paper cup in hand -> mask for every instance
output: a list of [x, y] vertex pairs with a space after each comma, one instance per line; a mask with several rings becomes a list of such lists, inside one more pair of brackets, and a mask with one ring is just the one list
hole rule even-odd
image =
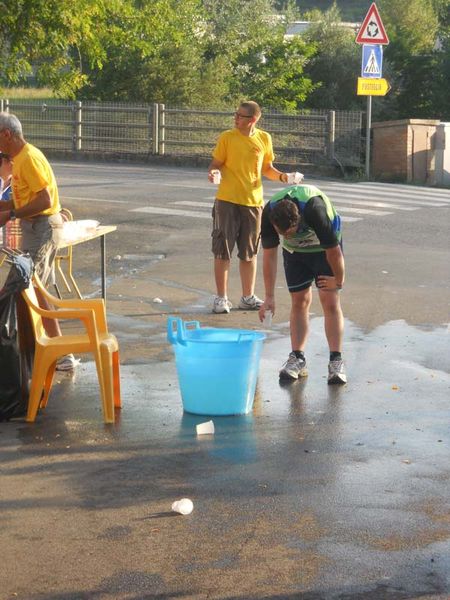
[[298, 172], [294, 172], [292, 173], [287, 173], [287, 183], [290, 185], [299, 185], [304, 178], [304, 176], [302, 173]]
[[266, 327], [270, 328], [272, 325], [272, 318], [273, 314], [271, 310], [266, 310], [264, 314], [263, 325]]
[[211, 420], [206, 422], [202, 423], [196, 425], [196, 431], [197, 435], [201, 435], [214, 434], [215, 430], [213, 421]]
[[217, 185], [220, 184], [221, 180], [221, 174], [220, 170], [216, 169], [217, 170], [212, 170], [211, 173], [213, 177], [213, 183]]

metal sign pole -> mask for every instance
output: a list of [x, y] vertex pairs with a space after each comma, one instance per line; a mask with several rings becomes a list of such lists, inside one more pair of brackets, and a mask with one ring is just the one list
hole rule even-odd
[[371, 137], [371, 123], [372, 101], [372, 96], [368, 95], [367, 98], [366, 124], [366, 139], [365, 172], [368, 180], [370, 176], [370, 159]]
[[358, 77], [357, 91], [357, 95], [367, 95], [366, 130], [365, 173], [368, 180], [370, 176], [371, 123], [372, 115], [372, 95], [384, 96], [390, 89], [389, 83], [382, 76], [383, 45], [389, 45], [389, 40], [385, 30], [375, 3], [373, 1], [358, 32], [355, 42], [362, 45], [362, 58], [361, 77]]

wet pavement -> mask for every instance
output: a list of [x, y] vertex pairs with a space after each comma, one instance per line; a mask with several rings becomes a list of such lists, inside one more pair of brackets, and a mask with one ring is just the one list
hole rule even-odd
[[[0, 545], [4, 548], [2, 587], [5, 598], [60, 600], [92, 598], [200, 598], [405, 599], [440, 594], [446, 599], [450, 590], [449, 420], [448, 399], [450, 376], [443, 369], [447, 341], [445, 328], [422, 330], [397, 322], [387, 323], [367, 335], [347, 322], [347, 364], [351, 382], [343, 387], [326, 386], [326, 366], [321, 317], [312, 320], [308, 379], [280, 387], [277, 376], [281, 358], [288, 354], [287, 323], [276, 324], [264, 344], [254, 410], [246, 416], [214, 417], [215, 436], [196, 436], [195, 425], [210, 418], [183, 413], [174, 361], [122, 365], [123, 405], [115, 426], [103, 426], [94, 365], [86, 359], [75, 375], [60, 376], [47, 409], [34, 425], [18, 422], [0, 425], [2, 476]], [[172, 501], [182, 497], [192, 498], [195, 510], [187, 517], [170, 512]]]
[[[195, 425], [211, 418], [184, 413], [173, 353], [166, 339], [166, 321], [169, 313], [210, 326], [261, 329], [255, 314], [234, 309], [230, 315], [211, 315], [211, 259], [202, 246], [210, 225], [188, 226], [184, 222], [132, 221], [128, 213], [109, 216], [107, 205], [101, 222], [120, 224], [117, 235], [108, 239], [108, 323], [120, 341], [123, 410], [117, 412], [115, 425], [103, 425], [95, 367], [87, 355], [75, 374], [58, 375], [47, 408], [32, 425], [19, 420], [0, 424], [0, 546], [2, 550], [0, 600], [133, 600], [179, 598], [342, 600], [448, 600], [450, 596], [450, 399], [449, 332], [443, 315], [448, 314], [448, 282], [441, 283], [445, 251], [435, 231], [436, 247], [409, 249], [408, 259], [416, 271], [408, 270], [392, 246], [387, 254], [382, 237], [401, 236], [405, 223], [380, 229], [372, 243], [370, 227], [347, 232], [347, 262], [351, 273], [342, 298], [346, 317], [345, 356], [350, 383], [341, 387], [326, 385], [327, 353], [320, 310], [314, 293], [310, 338], [307, 349], [309, 377], [289, 385], [279, 385], [278, 370], [290, 351], [288, 332], [289, 299], [280, 278], [278, 311], [264, 343], [253, 411], [245, 416], [214, 417], [215, 436], [196, 436]], [[77, 280], [86, 295], [98, 295], [98, 244], [91, 243], [75, 255]], [[185, 517], [171, 512], [172, 501], [188, 496], [194, 503], [193, 513]], [[235, 303], [238, 289], [236, 269], [229, 280]], [[93, 216], [91, 204], [77, 210], [85, 219]], [[441, 266], [437, 273], [429, 270], [430, 263]], [[425, 216], [416, 225], [424, 230]]]

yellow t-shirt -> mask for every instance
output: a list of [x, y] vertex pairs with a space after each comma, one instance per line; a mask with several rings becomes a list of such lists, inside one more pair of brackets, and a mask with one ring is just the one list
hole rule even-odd
[[51, 215], [57, 213], [61, 210], [56, 180], [52, 169], [43, 152], [27, 142], [20, 152], [13, 158], [12, 179], [12, 196], [14, 205], [16, 209], [24, 206], [30, 203], [38, 193], [45, 188], [48, 189], [52, 202], [52, 206], [39, 214]]
[[261, 130], [255, 129], [254, 134], [250, 136], [244, 135], [236, 128], [224, 132], [220, 135], [213, 153], [214, 158], [224, 163], [221, 168], [222, 178], [217, 193], [217, 199], [226, 201], [246, 206], [259, 206], [263, 205], [262, 169], [265, 164], [273, 162], [274, 158], [271, 135]]

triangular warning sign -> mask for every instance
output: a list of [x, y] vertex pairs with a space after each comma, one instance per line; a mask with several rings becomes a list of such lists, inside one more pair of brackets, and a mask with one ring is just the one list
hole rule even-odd
[[389, 40], [388, 38], [375, 3], [372, 3], [368, 11], [356, 38], [356, 43], [363, 44], [383, 44], [381, 45], [389, 44]]

